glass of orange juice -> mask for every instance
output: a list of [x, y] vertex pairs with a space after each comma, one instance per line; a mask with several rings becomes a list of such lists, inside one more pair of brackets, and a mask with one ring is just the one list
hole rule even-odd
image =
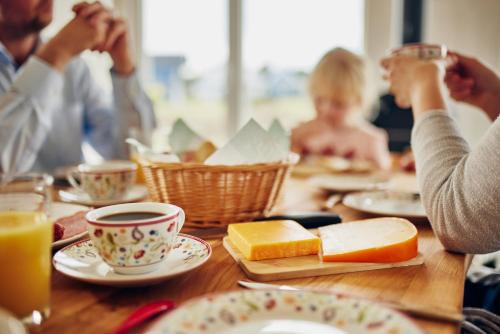
[[51, 192], [52, 178], [46, 175], [32, 174], [10, 177], [0, 174], [0, 306], [9, 310], [28, 324], [39, 324], [50, 314], [50, 284], [51, 262], [51, 246], [53, 235], [53, 226], [46, 216], [51, 200]]

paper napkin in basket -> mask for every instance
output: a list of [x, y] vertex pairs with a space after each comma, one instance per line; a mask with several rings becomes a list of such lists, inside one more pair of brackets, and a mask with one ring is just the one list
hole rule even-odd
[[205, 140], [190, 128], [182, 119], [178, 119], [174, 124], [171, 131], [169, 135], [169, 143], [172, 150], [175, 154], [180, 154], [187, 151], [193, 151], [197, 149]]
[[182, 119], [178, 119], [174, 124], [172, 130], [169, 135], [169, 143], [173, 153], [177, 155], [182, 162], [196, 162], [201, 163], [214, 152], [216, 151], [215, 145], [211, 142], [202, 137], [192, 130]]
[[274, 119], [269, 129], [269, 133], [274, 139], [277, 145], [281, 147], [281, 149], [282, 149], [288, 152], [290, 149], [290, 137], [288, 133], [282, 125], [280, 121], [278, 119]]
[[152, 148], [142, 143], [134, 138], [127, 138], [126, 141], [133, 149], [136, 153], [135, 160], [137, 158], [156, 163], [176, 163], [181, 161], [178, 156], [174, 154], [166, 153], [155, 152]]
[[281, 131], [280, 127], [282, 128], [280, 124], [274, 126], [269, 132], [262, 128], [255, 120], [251, 119], [228, 143], [208, 158], [205, 163], [209, 165], [231, 165], [250, 164], [275, 162], [285, 160], [288, 156], [289, 152], [288, 145], [284, 144], [287, 139], [286, 131]]
[[180, 161], [179, 157], [178, 156], [174, 154], [160, 153], [146, 153], [141, 156], [144, 158], [148, 161], [155, 163], [179, 163]]

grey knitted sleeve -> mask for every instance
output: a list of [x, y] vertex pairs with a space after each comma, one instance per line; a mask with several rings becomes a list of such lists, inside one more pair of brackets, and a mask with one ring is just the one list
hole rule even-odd
[[434, 231], [446, 249], [457, 252], [478, 254], [500, 250], [500, 117], [493, 123], [475, 148], [471, 150], [459, 132], [454, 121], [447, 112], [437, 110], [425, 113], [416, 123], [412, 132], [412, 146], [416, 163], [417, 177], [423, 203]]

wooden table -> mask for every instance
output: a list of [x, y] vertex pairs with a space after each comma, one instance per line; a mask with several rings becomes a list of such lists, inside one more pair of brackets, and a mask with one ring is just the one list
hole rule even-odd
[[[137, 308], [147, 303], [161, 299], [172, 299], [179, 303], [207, 293], [240, 289], [236, 280], [245, 279], [245, 275], [223, 247], [220, 240], [209, 240], [213, 250], [212, 258], [202, 267], [195, 271], [155, 286], [139, 288], [114, 288], [91, 285], [67, 278], [54, 271], [52, 281], [52, 315], [41, 327], [31, 329], [31, 333], [52, 333], [56, 334], [71, 333], [107, 333], [118, 326], [127, 316]], [[465, 275], [467, 261], [465, 256], [451, 253], [445, 251], [426, 223], [421, 223], [417, 225], [419, 232], [419, 247], [425, 258], [425, 265], [418, 266], [298, 279], [276, 282], [285, 284], [339, 291], [371, 299], [400, 303], [404, 305], [417, 305], [461, 314]], [[292, 179], [287, 184], [277, 212], [299, 210], [318, 210], [326, 195], [312, 188], [304, 180]], [[453, 323], [415, 319], [429, 333], [458, 333], [458, 326]], [[368, 218], [368, 215], [350, 209], [339, 204], [333, 210], [342, 215], [344, 221]], [[395, 188], [408, 188], [407, 176], [398, 176]], [[145, 325], [135, 332], [140, 333], [149, 325]]]

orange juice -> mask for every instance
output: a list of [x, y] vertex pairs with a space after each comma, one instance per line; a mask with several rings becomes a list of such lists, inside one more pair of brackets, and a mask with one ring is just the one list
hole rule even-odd
[[47, 317], [49, 309], [50, 279], [51, 265], [51, 244], [53, 236], [52, 224], [42, 212], [16, 212], [0, 212], [0, 306], [6, 308], [21, 318], [30, 317], [33, 311], [38, 311]]

